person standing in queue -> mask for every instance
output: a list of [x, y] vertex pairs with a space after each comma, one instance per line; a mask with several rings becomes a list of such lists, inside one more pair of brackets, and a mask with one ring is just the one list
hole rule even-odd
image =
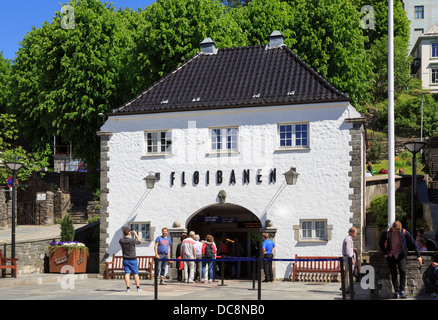
[[[171, 239], [167, 236], [168, 232], [168, 228], [163, 228], [162, 231], [162, 235], [157, 237], [155, 241], [155, 245], [154, 247], [155, 253], [155, 257], [159, 259], [170, 259], [170, 251]], [[164, 261], [158, 260], [157, 266], [156, 270], [160, 272], [160, 285], [165, 285], [164, 279], [166, 271], [166, 267], [169, 263], [169, 261]]]
[[[262, 250], [263, 258], [266, 259], [272, 259], [274, 255], [275, 249], [275, 243], [269, 239], [269, 237], [268, 233], [263, 233], [262, 236], [263, 243], [262, 246]], [[263, 282], [273, 282], [274, 280], [272, 268], [272, 261], [263, 261], [263, 267], [265, 275], [265, 280], [264, 278]]]

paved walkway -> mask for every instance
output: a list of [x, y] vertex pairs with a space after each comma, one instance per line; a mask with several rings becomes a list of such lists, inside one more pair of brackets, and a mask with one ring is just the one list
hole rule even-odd
[[[129, 293], [125, 292], [124, 280], [120, 279], [111, 280], [99, 279], [97, 274], [79, 274], [72, 276], [61, 274], [32, 274], [28, 275], [20, 275], [16, 278], [0, 278], [0, 300], [73, 300], [77, 299], [86, 300], [137, 300], [160, 301], [172, 301], [176, 303], [182, 301], [196, 301], [200, 302], [217, 301], [258, 301], [257, 283], [247, 280], [224, 280], [225, 286], [220, 286], [221, 280], [209, 284], [185, 284], [175, 281], [168, 281], [167, 285], [158, 287], [158, 300], [155, 300], [155, 288], [152, 280], [140, 280], [142, 292], [137, 292], [132, 280], [133, 291]], [[340, 290], [340, 283], [302, 282], [276, 281], [272, 283], [262, 283], [261, 301], [274, 300], [342, 300], [342, 294]], [[59, 235], [60, 229], [59, 225], [51, 226], [16, 226], [16, 242], [55, 237]], [[369, 290], [363, 290], [358, 283], [355, 283], [355, 300], [370, 300]], [[10, 242], [11, 230], [0, 230], [0, 243]], [[428, 295], [421, 295], [414, 297], [409, 297], [408, 300], [434, 300], [435, 297]], [[76, 229], [83, 225], [75, 225]]]
[[[20, 276], [16, 278], [0, 278], [0, 300], [73, 300], [77, 299], [96, 300], [155, 300], [155, 288], [152, 280], [140, 280], [142, 292], [137, 292], [133, 280], [131, 282], [132, 293], [125, 292], [124, 279], [116, 279], [110, 280], [98, 279], [97, 274], [79, 274], [75, 275], [55, 274], [34, 274]], [[250, 300], [254, 301], [258, 300], [258, 286], [249, 280], [230, 280], [224, 279], [225, 286], [221, 286], [222, 282], [218, 280], [210, 284], [187, 284], [169, 280], [166, 285], [158, 285], [158, 300], [172, 300], [176, 301], [185, 300], [207, 301]], [[262, 283], [261, 300], [342, 300], [342, 294], [340, 290], [340, 283], [302, 282], [277, 281], [270, 283]], [[361, 289], [359, 283], [355, 283], [355, 300], [370, 300], [369, 290]], [[416, 297], [409, 297], [408, 300], [434, 300], [435, 297], [428, 295], [420, 295]], [[347, 299], [351, 298], [347, 294]]]
[[[15, 233], [16, 242], [22, 242], [35, 240], [56, 238], [60, 236], [61, 229], [60, 228], [60, 224], [54, 224], [56, 225], [44, 226], [24, 225], [20, 225], [16, 226]], [[0, 244], [5, 243], [11, 243], [11, 228], [8, 229], [0, 230]], [[76, 224], [73, 226], [77, 229], [84, 226], [84, 224]]]

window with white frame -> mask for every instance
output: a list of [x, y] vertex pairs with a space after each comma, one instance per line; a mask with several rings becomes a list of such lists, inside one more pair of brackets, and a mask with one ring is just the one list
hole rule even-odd
[[[139, 237], [141, 241], [152, 241], [151, 230], [150, 222], [131, 222], [130, 224], [129, 222], [129, 227], [132, 231], [136, 231], [136, 232]], [[135, 237], [132, 233], [131, 237], [135, 239]]]
[[145, 131], [145, 142], [146, 146], [145, 151], [147, 155], [167, 154], [171, 154], [172, 146], [171, 131], [170, 130], [166, 131]]
[[280, 149], [299, 148], [309, 148], [309, 123], [287, 123], [285, 124], [278, 124], [278, 145]]
[[432, 49], [431, 56], [433, 58], [438, 58], [438, 42], [434, 43], [432, 43], [431, 48]]
[[327, 229], [327, 220], [300, 220], [300, 241], [324, 241], [328, 240]]
[[238, 151], [238, 127], [229, 127], [227, 128], [211, 128], [210, 132], [211, 140], [211, 151], [213, 152]]

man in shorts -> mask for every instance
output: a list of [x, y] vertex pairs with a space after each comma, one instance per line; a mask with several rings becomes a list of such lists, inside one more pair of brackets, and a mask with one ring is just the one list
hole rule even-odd
[[[140, 239], [135, 231], [132, 231], [127, 227], [123, 229], [123, 233], [124, 237], [119, 240], [122, 250], [123, 260], [123, 264], [125, 271], [125, 276], [126, 292], [130, 292], [130, 278], [131, 272], [134, 276], [134, 278], [137, 289], [137, 291], [141, 291], [139, 281], [138, 271], [138, 267], [135, 246], [142, 243]], [[130, 237], [132, 233], [136, 239]]]

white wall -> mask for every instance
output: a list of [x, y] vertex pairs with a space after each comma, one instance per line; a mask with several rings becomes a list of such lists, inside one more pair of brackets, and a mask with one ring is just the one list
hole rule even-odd
[[[296, 255], [340, 255], [342, 241], [347, 234], [351, 217], [349, 196], [352, 192], [350, 185], [350, 129], [352, 125], [345, 122], [346, 118], [360, 117], [359, 113], [346, 103], [332, 104], [246, 108], [212, 111], [184, 112], [110, 117], [101, 130], [114, 132], [109, 142], [109, 157], [108, 234], [109, 254], [120, 253], [118, 240], [121, 236], [120, 228], [129, 221], [150, 221], [155, 229], [154, 237], [159, 235], [162, 227], [172, 227], [173, 221], [181, 221], [184, 227], [196, 211], [203, 207], [216, 203], [218, 192], [223, 189], [227, 192], [227, 202], [242, 206], [253, 212], [264, 223], [266, 219], [272, 220], [276, 228], [277, 258], [287, 258]], [[277, 122], [310, 121], [310, 149], [284, 152], [276, 151], [277, 141]], [[325, 243], [313, 244], [299, 244], [294, 237], [293, 225], [298, 225], [300, 218], [328, 219], [328, 224], [333, 225], [332, 240]], [[239, 126], [239, 153], [220, 157], [208, 155], [210, 141], [208, 128], [214, 126]], [[144, 130], [172, 129], [173, 155], [165, 157], [144, 157]], [[284, 186], [283, 174], [293, 166], [300, 175], [295, 186]], [[151, 171], [161, 173], [161, 179], [151, 191], [147, 190], [143, 178]], [[153, 255], [153, 243], [137, 247], [137, 255]], [[251, 183], [243, 185], [241, 176], [243, 169], [251, 169]], [[268, 174], [271, 168], [277, 168], [277, 183], [268, 183]], [[224, 183], [216, 185], [214, 172], [221, 169], [224, 174]], [[285, 274], [288, 263], [277, 263], [277, 278]], [[197, 170], [200, 174], [200, 183], [195, 186], [192, 182], [192, 173]], [[235, 170], [237, 183], [229, 186], [228, 180], [231, 170]], [[259, 169], [263, 176], [261, 185], [255, 182], [255, 176]], [[185, 171], [187, 185], [181, 186], [180, 174]], [[282, 187], [281, 192], [266, 213], [265, 209]], [[176, 172], [174, 186], [170, 185], [170, 172]], [[205, 185], [205, 174], [210, 170], [210, 185]]]

